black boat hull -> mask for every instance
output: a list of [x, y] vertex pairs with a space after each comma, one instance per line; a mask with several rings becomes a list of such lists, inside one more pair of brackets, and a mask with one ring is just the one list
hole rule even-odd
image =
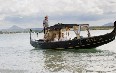
[[33, 41], [31, 40], [30, 42], [33, 47], [47, 49], [72, 49], [70, 48], [77, 49], [83, 49], [81, 48], [86, 49], [88, 49], [95, 48], [102, 45], [106, 44], [114, 40], [115, 38], [115, 37], [114, 33], [109, 33], [104, 35], [91, 37], [89, 38], [75, 39], [66, 41], [52, 42], [44, 42], [43, 40], [39, 40]]

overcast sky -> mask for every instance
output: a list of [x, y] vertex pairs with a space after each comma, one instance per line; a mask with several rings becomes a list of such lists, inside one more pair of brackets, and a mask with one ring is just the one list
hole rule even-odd
[[83, 23], [87, 23], [93, 26], [96, 25], [102, 25], [109, 22], [114, 22], [116, 19], [116, 0], [0, 0], [0, 28], [7, 28], [13, 26], [11, 25], [16, 25], [20, 27], [26, 28], [35, 27], [42, 27], [42, 23], [45, 16], [48, 15], [49, 19], [49, 25], [53, 25], [57, 23], [76, 23], [78, 24]]

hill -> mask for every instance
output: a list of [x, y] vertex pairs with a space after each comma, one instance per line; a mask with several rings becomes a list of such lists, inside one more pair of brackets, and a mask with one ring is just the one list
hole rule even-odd
[[113, 23], [111, 22], [109, 23], [107, 23], [102, 26], [113, 26]]
[[24, 29], [15, 25], [14, 25], [7, 30], [22, 30]]
[[7, 30], [7, 31], [14, 32], [23, 32], [24, 30], [24, 29], [15, 25], [14, 25], [8, 29]]
[[5, 32], [23, 32], [24, 30], [24, 29], [15, 25], [11, 26], [10, 28], [6, 29], [3, 29], [0, 31]]

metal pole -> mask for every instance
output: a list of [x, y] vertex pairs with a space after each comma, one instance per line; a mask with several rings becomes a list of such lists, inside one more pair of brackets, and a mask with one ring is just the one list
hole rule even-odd
[[30, 28], [30, 42], [31, 40], [31, 34], [32, 30]]

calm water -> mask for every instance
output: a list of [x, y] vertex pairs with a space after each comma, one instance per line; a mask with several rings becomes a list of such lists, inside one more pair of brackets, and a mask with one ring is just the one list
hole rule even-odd
[[[22, 33], [18, 34], [0, 34], [0, 73], [116, 73], [116, 40], [115, 40], [112, 42], [102, 46], [98, 47], [94, 49], [86, 50], [54, 50], [50, 49], [46, 50], [38, 49], [38, 50], [31, 46], [29, 42], [29, 34], [27, 33]], [[94, 35], [98, 35], [106, 33], [112, 31], [110, 30], [99, 30], [95, 31], [91, 31], [91, 34]], [[40, 38], [42, 38], [42, 33], [37, 37]], [[32, 36], [38, 38], [35, 36], [36, 35]], [[85, 32], [81, 33], [84, 34]], [[72, 34], [73, 36], [73, 33]]]

